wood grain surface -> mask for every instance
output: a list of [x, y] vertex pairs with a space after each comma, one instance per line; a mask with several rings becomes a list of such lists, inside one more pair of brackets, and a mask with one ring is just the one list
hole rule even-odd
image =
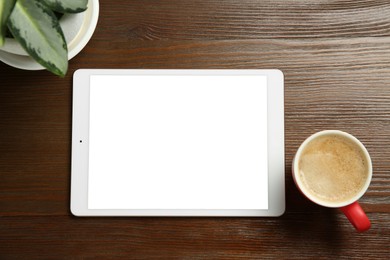
[[[0, 259], [113, 259], [260, 259], [265, 258], [288, 259], [359, 259], [388, 259], [390, 254], [390, 10], [389, 0], [241, 0], [150, 1], [101, 0], [98, 26], [90, 42], [81, 53], [71, 60], [68, 75], [64, 78], [59, 78], [45, 71], [22, 71], [0, 63]], [[286, 213], [279, 218], [75, 218], [69, 212], [70, 179], [72, 74], [78, 68], [202, 68], [257, 69], [274, 68], [281, 69], [285, 76]], [[372, 222], [372, 227], [367, 233], [357, 234], [339, 210], [319, 207], [305, 200], [294, 186], [290, 170], [292, 158], [300, 143], [310, 134], [323, 129], [339, 129], [352, 133], [364, 143], [372, 156], [374, 171], [372, 183], [361, 203]]]

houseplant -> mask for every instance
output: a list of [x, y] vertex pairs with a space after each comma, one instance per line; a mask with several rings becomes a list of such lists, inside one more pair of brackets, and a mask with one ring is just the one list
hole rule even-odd
[[[13, 55], [11, 59], [16, 59], [32, 63], [33, 62], [29, 57], [24, 55], [28, 55], [35, 60], [33, 68], [26, 68], [31, 69], [43, 68], [38, 63], [48, 70], [57, 75], [62, 76], [66, 74], [69, 59], [82, 49], [91, 37], [97, 22], [98, 4], [98, 0], [0, 0], [0, 43], [2, 54]], [[81, 19], [90, 21], [85, 25], [85, 23], [77, 26], [89, 26], [93, 28], [83, 28], [74, 30], [79, 38], [80, 34], [84, 33], [78, 41], [79, 42], [66, 42], [66, 38], [64, 34], [66, 28], [61, 28], [75, 17], [79, 17], [91, 11], [94, 9], [93, 15], [89, 14], [88, 17], [93, 16], [96, 18], [90, 19]], [[88, 11], [84, 13], [80, 13], [87, 9], [88, 5]], [[12, 35], [14, 39], [6, 37]], [[23, 66], [14, 66], [16, 67], [23, 68]], [[3, 51], [8, 51], [9, 53], [3, 53]], [[8, 62], [2, 59], [5, 63], [9, 64]]]

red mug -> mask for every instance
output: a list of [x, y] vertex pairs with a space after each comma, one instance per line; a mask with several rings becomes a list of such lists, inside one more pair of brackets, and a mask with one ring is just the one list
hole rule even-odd
[[[362, 232], [368, 230], [371, 226], [370, 221], [358, 202], [361, 196], [365, 193], [369, 186], [372, 178], [372, 164], [371, 159], [367, 150], [361, 142], [356, 138], [348, 133], [336, 130], [325, 130], [314, 134], [307, 138], [300, 146], [295, 155], [292, 165], [292, 173], [294, 181], [296, 185], [303, 195], [316, 204], [332, 208], [339, 208], [346, 216], [357, 231]], [[337, 175], [332, 173], [328, 176], [322, 176], [329, 172], [336, 171], [335, 168], [330, 166], [334, 157], [331, 153], [332, 149], [331, 145], [333, 145], [329, 138], [336, 138], [346, 143], [353, 144], [353, 149], [345, 150], [348, 152], [355, 149], [362, 158], [364, 167], [358, 169], [363, 169], [365, 179], [362, 179], [360, 186], [353, 188], [354, 192], [347, 197], [333, 200], [324, 199], [325, 195], [321, 196], [320, 191], [325, 189], [326, 184], [330, 187], [341, 180]], [[328, 138], [326, 152], [322, 153], [314, 145], [314, 140], [325, 140], [324, 137]], [[343, 155], [342, 150], [334, 147], [336, 153]], [[315, 170], [315, 174], [308, 174], [309, 178], [305, 176], [311, 169]], [[307, 158], [308, 152], [305, 150], [310, 143], [310, 153]], [[301, 167], [300, 163], [308, 165], [304, 170]], [[306, 156], [304, 161], [302, 161], [303, 154]], [[311, 182], [314, 187], [309, 187]], [[334, 192], [331, 188], [328, 192]], [[322, 160], [321, 156], [327, 157]], [[321, 181], [316, 179], [317, 175]], [[310, 162], [310, 158], [314, 159]]]

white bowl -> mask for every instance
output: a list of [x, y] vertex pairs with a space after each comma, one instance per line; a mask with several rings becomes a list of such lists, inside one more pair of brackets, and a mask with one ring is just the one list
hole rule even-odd
[[[89, 0], [87, 9], [85, 12], [74, 14], [66, 14], [61, 18], [60, 22], [68, 47], [68, 60], [72, 59], [75, 56], [84, 48], [92, 36], [97, 24], [99, 13], [99, 0]], [[0, 49], [0, 60], [9, 65], [18, 68], [28, 70], [43, 70], [45, 68], [31, 58], [15, 39], [7, 38], [4, 45]]]

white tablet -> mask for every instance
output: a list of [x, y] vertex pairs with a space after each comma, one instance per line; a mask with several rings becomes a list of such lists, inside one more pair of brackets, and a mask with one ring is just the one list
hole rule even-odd
[[284, 165], [284, 100], [283, 73], [278, 70], [128, 70], [82, 69], [75, 72], [73, 82], [73, 111], [71, 193], [71, 212], [77, 216], [279, 216], [285, 211]]

